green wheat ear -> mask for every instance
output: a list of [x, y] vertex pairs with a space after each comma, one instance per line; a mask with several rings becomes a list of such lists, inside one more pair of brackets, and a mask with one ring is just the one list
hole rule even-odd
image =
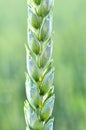
[[28, 40], [28, 44], [26, 48], [26, 61], [27, 65], [26, 84], [26, 93], [27, 99], [25, 102], [24, 110], [25, 114], [26, 125], [26, 130], [53, 130], [53, 125], [54, 119], [52, 116], [52, 115], [54, 104], [55, 97], [54, 90], [53, 82], [54, 78], [54, 70], [52, 56], [52, 49], [53, 45], [52, 36], [52, 12], [54, 1], [55, 0], [28, 0], [28, 28], [27, 32]]

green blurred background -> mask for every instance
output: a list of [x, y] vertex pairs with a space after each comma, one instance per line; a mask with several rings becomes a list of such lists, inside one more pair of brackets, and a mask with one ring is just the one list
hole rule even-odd
[[[56, 68], [55, 73], [55, 78], [54, 82], [55, 86], [56, 102], [55, 100], [54, 115], [55, 119], [54, 126], [54, 130], [86, 130], [86, 0], [71, 0], [73, 1], [68, 0], [62, 1], [64, 0], [55, 0], [54, 13], [54, 30], [53, 37], [54, 41], [53, 56], [55, 68]], [[25, 93], [25, 73], [26, 69], [25, 60], [25, 49], [24, 44], [27, 43], [27, 7], [26, 0], [0, 0], [0, 130], [25, 130], [25, 123], [23, 110], [23, 106], [25, 98], [26, 98]]]

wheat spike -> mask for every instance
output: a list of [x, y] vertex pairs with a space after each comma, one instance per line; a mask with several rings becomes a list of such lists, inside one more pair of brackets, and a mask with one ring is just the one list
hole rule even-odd
[[27, 66], [26, 83], [26, 93], [27, 99], [25, 102], [24, 108], [26, 124], [26, 130], [53, 130], [53, 125], [54, 119], [52, 116], [53, 109], [54, 105], [55, 96], [54, 91], [54, 87], [53, 83], [54, 77], [54, 70], [52, 56], [53, 41], [52, 40], [52, 28], [53, 18], [52, 11], [54, 3], [54, 0], [28, 0], [27, 4], [28, 6], [28, 28], [27, 30], [28, 44], [26, 47], [26, 62]]

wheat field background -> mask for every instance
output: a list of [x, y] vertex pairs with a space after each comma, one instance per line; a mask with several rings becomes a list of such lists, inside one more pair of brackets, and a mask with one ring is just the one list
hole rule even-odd
[[[55, 103], [54, 112], [53, 114], [55, 118], [54, 126], [54, 130], [86, 130], [86, 0], [71, 0], [73, 1], [65, 0], [66, 1], [60, 0], [55, 0], [54, 13], [54, 19], [53, 36], [54, 44], [53, 51], [53, 55], [55, 70], [55, 79], [54, 81], [56, 98]], [[0, 0], [0, 130], [25, 130], [25, 123], [23, 110], [24, 100], [26, 99], [25, 92], [25, 73], [26, 69], [25, 52], [25, 48], [24, 46], [27, 41], [27, 4], [25, 0]]]

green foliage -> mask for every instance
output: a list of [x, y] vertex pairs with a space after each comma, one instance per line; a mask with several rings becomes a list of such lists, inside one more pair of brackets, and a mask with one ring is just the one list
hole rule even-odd
[[[52, 64], [50, 67], [52, 56], [52, 48], [53, 44], [51, 35], [52, 33], [52, 6], [51, 6], [53, 1], [49, 0], [47, 1], [43, 0], [39, 1], [29, 0], [28, 3], [28, 28], [27, 32], [28, 42], [28, 48], [26, 45], [26, 54], [27, 68], [26, 83], [26, 90], [27, 100], [25, 103], [24, 109], [26, 122], [26, 129], [45, 130], [49, 130], [47, 129], [53, 130], [53, 120], [52, 115], [54, 104], [55, 97], [54, 92], [53, 79], [54, 81], [54, 69]], [[40, 9], [40, 14], [39, 11], [39, 7]]]

